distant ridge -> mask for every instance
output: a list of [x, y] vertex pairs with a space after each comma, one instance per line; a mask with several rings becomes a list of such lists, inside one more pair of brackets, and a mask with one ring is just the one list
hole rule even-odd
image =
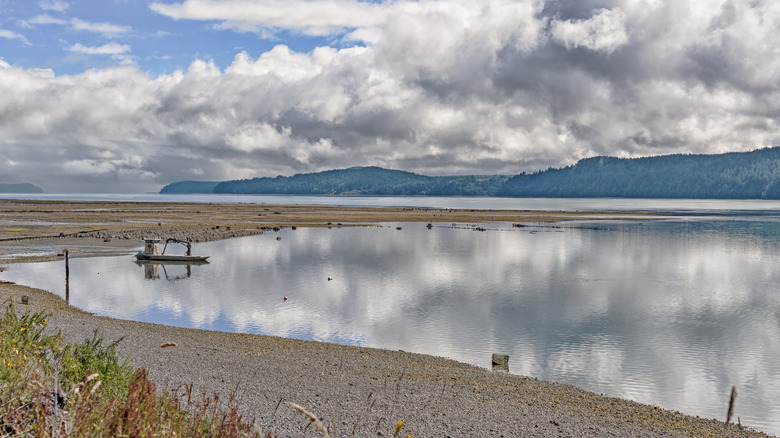
[[213, 193], [214, 187], [219, 184], [219, 182], [199, 181], [180, 181], [182, 182], [177, 182], [166, 185], [160, 192], [162, 194], [184, 194], [191, 193], [204, 194]]
[[354, 167], [346, 169], [332, 170], [315, 173], [297, 174], [289, 177], [261, 178], [222, 182], [215, 187], [213, 193], [249, 194], [360, 195], [435, 196], [491, 196], [508, 177], [504, 176], [448, 176], [430, 177], [399, 170], [391, 170], [378, 167]]
[[170, 184], [162, 189], [160, 193], [271, 194], [306, 195], [376, 195], [399, 196], [493, 196], [516, 197], [569, 197], [684, 198], [717, 199], [780, 199], [780, 147], [772, 147], [748, 152], [711, 155], [670, 155], [640, 158], [597, 157], [580, 160], [574, 165], [558, 169], [553, 168], [531, 174], [474, 176], [425, 176], [399, 170], [391, 170], [378, 167], [356, 167], [312, 173], [217, 182], [184, 181]]
[[509, 179], [498, 192], [497, 196], [522, 197], [618, 197], [643, 198], [735, 199], [780, 199], [780, 146], [750, 152], [709, 155], [671, 155], [629, 159], [610, 157], [598, 157], [581, 160], [574, 165], [560, 169], [552, 169], [532, 174], [522, 174]]
[[43, 189], [34, 185], [30, 183], [15, 183], [17, 184], [0, 183], [0, 193], [21, 193], [25, 194], [40, 193], [44, 193]]

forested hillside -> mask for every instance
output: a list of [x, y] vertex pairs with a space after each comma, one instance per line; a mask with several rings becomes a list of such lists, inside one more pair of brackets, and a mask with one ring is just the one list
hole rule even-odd
[[316, 173], [298, 174], [290, 177], [260, 178], [223, 182], [214, 187], [214, 193], [247, 194], [316, 194], [339, 195], [387, 195], [410, 196], [421, 195], [444, 196], [493, 196], [508, 177], [500, 176], [455, 176], [431, 177], [398, 170], [390, 170], [377, 167], [355, 167], [347, 169], [333, 170]]
[[43, 193], [43, 190], [41, 188], [29, 183], [18, 183], [16, 184], [0, 183], [0, 193]]
[[313, 173], [220, 182], [201, 182], [187, 181], [169, 184], [160, 193], [284, 194], [311, 195], [483, 196], [529, 197], [624, 197], [649, 198], [773, 199], [780, 199], [780, 146], [748, 152], [713, 155], [673, 155], [627, 159], [611, 157], [599, 157], [584, 159], [569, 167], [513, 176], [425, 176], [398, 170], [390, 170], [377, 167], [358, 167]]
[[535, 173], [517, 175], [506, 182], [497, 194], [501, 196], [522, 197], [625, 197], [648, 198], [700, 198], [723, 199], [780, 199], [780, 148], [767, 148], [751, 152], [714, 155], [674, 155], [629, 159], [599, 157], [582, 160], [572, 166]]
[[162, 194], [175, 194], [198, 193], [213, 193], [214, 187], [219, 184], [219, 182], [201, 181], [180, 181], [182, 182], [177, 182], [166, 185], [160, 192]]

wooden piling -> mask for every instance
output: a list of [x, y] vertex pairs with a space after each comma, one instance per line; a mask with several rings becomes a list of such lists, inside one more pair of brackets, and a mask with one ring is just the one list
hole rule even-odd
[[736, 396], [737, 398], [737, 393], [736, 386], [732, 386], [728, 410], [727, 415], [726, 424], [730, 423], [734, 411]]
[[65, 293], [66, 303], [70, 304], [69, 303], [69, 252], [67, 249], [64, 251], [65, 259], [65, 275], [66, 277], [65, 282]]

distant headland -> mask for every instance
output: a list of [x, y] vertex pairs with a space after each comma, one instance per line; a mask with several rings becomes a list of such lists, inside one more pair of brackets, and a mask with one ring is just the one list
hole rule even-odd
[[161, 189], [160, 194], [206, 193], [214, 194], [354, 195], [375, 196], [472, 196], [597, 198], [601, 197], [648, 198], [731, 199], [780, 199], [780, 147], [771, 147], [748, 152], [707, 155], [681, 154], [638, 158], [596, 157], [580, 160], [576, 164], [562, 168], [553, 168], [529, 174], [503, 175], [427, 176], [399, 170], [393, 170], [376, 167], [356, 167], [289, 176], [265, 177], [218, 182], [214, 181], [183, 181], [170, 184]]
[[45, 192], [41, 188], [29, 183], [18, 183], [14, 184], [4, 183], [0, 183], [0, 193], [22, 193], [26, 194], [37, 193], [41, 193]]

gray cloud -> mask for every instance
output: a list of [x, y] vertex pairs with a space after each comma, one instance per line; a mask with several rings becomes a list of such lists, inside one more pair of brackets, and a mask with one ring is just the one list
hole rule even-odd
[[[0, 148], [0, 175], [21, 177], [50, 191], [150, 191], [180, 179], [220, 180], [323, 170], [358, 165], [377, 165], [431, 174], [514, 173], [564, 165], [594, 155], [639, 156], [670, 153], [712, 153], [740, 151], [780, 144], [778, 89], [780, 33], [780, 9], [773, 2], [740, 0], [657, 2], [542, 0], [477, 2], [453, 0], [377, 4], [379, 20], [327, 21], [343, 7], [351, 15], [357, 10], [351, 1], [335, 2], [322, 23], [310, 15], [308, 27], [361, 36], [368, 45], [337, 49], [323, 46], [308, 53], [297, 53], [281, 45], [255, 58], [241, 51], [224, 70], [207, 61], [197, 60], [186, 70], [153, 77], [134, 66], [97, 69], [73, 76], [56, 76], [48, 71], [18, 68], [0, 60]], [[230, 19], [233, 8], [215, 11], [212, 20]], [[237, 6], [228, 0], [219, 3], [199, 2], [212, 8]], [[183, 16], [183, 3], [176, 18], [204, 19], [208, 16]], [[269, 26], [264, 14], [258, 29]]]

